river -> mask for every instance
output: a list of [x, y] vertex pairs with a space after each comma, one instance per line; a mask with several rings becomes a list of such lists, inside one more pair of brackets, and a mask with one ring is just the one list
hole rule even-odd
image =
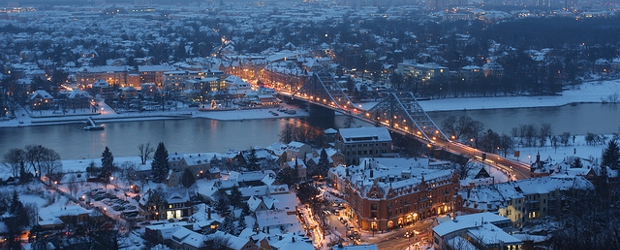
[[[306, 122], [306, 119], [290, 118], [268, 119], [236, 121], [220, 121], [204, 119], [117, 122], [104, 124], [106, 129], [102, 131], [82, 131], [82, 124], [22, 127], [14, 128], [0, 128], [0, 155], [12, 148], [23, 148], [29, 144], [39, 144], [55, 150], [64, 159], [99, 158], [105, 147], [109, 147], [114, 156], [138, 156], [138, 144], [149, 142], [155, 146], [160, 142], [164, 142], [170, 154], [175, 152], [184, 153], [210, 152], [225, 153], [230, 149], [241, 150], [256, 146], [264, 147], [277, 142], [280, 131], [287, 123], [301, 124]], [[485, 128], [501, 133], [510, 134], [511, 128], [524, 124], [535, 124], [550, 123], [554, 134], [569, 132], [573, 134], [584, 134], [588, 132], [600, 134], [618, 133], [620, 126], [620, 105], [606, 104], [578, 104], [558, 107], [477, 110], [461, 111], [429, 112], [429, 115], [439, 127], [443, 120], [449, 116], [467, 115], [483, 123]], [[332, 127], [341, 127], [347, 122], [345, 116], [337, 116]], [[368, 125], [360, 121], [354, 121], [351, 126]]]

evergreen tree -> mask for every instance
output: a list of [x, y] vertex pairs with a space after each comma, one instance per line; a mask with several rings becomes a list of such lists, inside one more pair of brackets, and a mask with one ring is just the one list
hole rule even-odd
[[259, 164], [258, 163], [258, 159], [256, 155], [256, 150], [257, 149], [253, 148], [250, 150], [250, 154], [248, 156], [248, 160], [247, 169], [250, 171], [256, 171], [260, 170]]
[[238, 186], [235, 185], [231, 190], [231, 195], [230, 193], [229, 199], [230, 205], [235, 206], [233, 207], [238, 208], [242, 207], [243, 203], [242, 198], [242, 194], [239, 189]]
[[243, 215], [241, 215], [238, 222], [237, 229], [240, 232], [244, 230], [247, 226], [246, 219], [245, 221], [245, 216]]
[[186, 188], [188, 188], [192, 186], [196, 181], [193, 173], [187, 168], [184, 171], [181, 181], [183, 186]]
[[325, 149], [323, 148], [320, 153], [320, 156], [318, 164], [318, 174], [324, 177], [326, 176], [330, 166], [329, 165], [329, 159]]
[[602, 157], [602, 161], [601, 166], [606, 166], [611, 168], [612, 169], [617, 170], [620, 166], [620, 150], [618, 144], [616, 140], [610, 140], [607, 147], [604, 151]]
[[224, 222], [220, 225], [219, 230], [220, 231], [230, 234], [234, 234], [234, 233], [236, 230], [234, 223], [234, 220], [233, 213], [230, 213], [224, 220]]
[[114, 158], [111, 152], [107, 146], [106, 146], [102, 154], [102, 158], [101, 160], [102, 164], [101, 171], [99, 175], [99, 178], [105, 182], [108, 182], [110, 179], [110, 177], [114, 171]]
[[12, 216], [16, 216], [20, 211], [24, 209], [23, 203], [19, 200], [19, 196], [16, 190], [14, 190], [12, 199], [9, 207], [9, 211], [8, 211]]
[[570, 168], [582, 168], [583, 166], [582, 162], [581, 162], [580, 158], [576, 157], [578, 158], [575, 158], [573, 162], [572, 162], [570, 166], [572, 167]]
[[168, 152], [163, 142], [160, 142], [157, 147], [156, 151], [155, 151], [152, 163], [152, 171], [154, 182], [160, 183], [164, 181], [170, 169], [168, 159]]
[[215, 210], [222, 214], [227, 211], [229, 210], [229, 205], [230, 203], [228, 197], [225, 192], [221, 190], [218, 190], [217, 194], [216, 192], [216, 199]]

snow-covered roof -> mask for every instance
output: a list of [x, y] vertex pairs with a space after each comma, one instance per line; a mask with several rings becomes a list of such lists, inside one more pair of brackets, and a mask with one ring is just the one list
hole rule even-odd
[[[483, 212], [485, 213], [480, 213], [458, 216], [453, 220], [448, 220], [434, 227], [433, 230], [436, 234], [443, 237], [444, 235], [461, 230], [475, 228], [482, 225], [486, 223], [494, 224], [503, 223], [510, 223], [510, 219], [497, 215], [487, 212]], [[504, 231], [498, 228], [502, 232]]]
[[359, 140], [368, 141], [374, 141], [379, 142], [390, 141], [392, 140], [388, 129], [384, 127], [362, 127], [358, 128], [341, 128], [339, 131], [340, 136], [344, 139], [344, 143], [349, 143], [358, 142]]

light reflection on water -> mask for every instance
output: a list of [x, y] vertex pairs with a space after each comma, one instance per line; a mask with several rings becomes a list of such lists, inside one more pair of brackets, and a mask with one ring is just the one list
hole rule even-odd
[[[298, 126], [307, 123], [306, 119], [286, 118], [273, 118], [275, 119], [234, 121], [220, 121], [205, 119], [170, 120], [105, 123], [105, 131], [82, 131], [83, 124], [6, 128], [0, 128], [0, 157], [11, 148], [23, 148], [29, 144], [39, 144], [57, 151], [63, 159], [99, 158], [107, 145], [115, 156], [138, 156], [137, 145], [148, 142], [155, 146], [160, 142], [164, 142], [170, 153], [225, 152], [230, 149], [241, 150], [256, 146], [264, 147], [278, 142], [281, 129], [289, 122]], [[432, 112], [428, 114], [439, 127], [443, 120], [450, 115], [456, 116], [467, 115], [484, 123], [485, 130], [489, 128], [497, 132], [510, 134], [510, 129], [521, 124], [531, 124], [551, 123], [554, 135], [567, 131], [573, 134], [598, 133], [618, 133], [620, 126], [620, 105], [604, 104], [580, 104], [558, 107], [521, 109], [453, 111], [447, 112]], [[338, 128], [348, 124], [352, 127], [369, 126], [369, 124], [338, 115], [334, 121], [311, 121], [310, 123], [323, 129], [330, 127]]]

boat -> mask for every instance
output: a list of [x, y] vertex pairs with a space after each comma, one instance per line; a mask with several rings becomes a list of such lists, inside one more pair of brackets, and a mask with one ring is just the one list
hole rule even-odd
[[93, 117], [88, 117], [87, 123], [91, 125], [87, 126], [86, 126], [82, 129], [89, 131], [104, 130], [105, 128], [105, 127], [101, 125], [97, 125], [92, 118]]
[[104, 126], [100, 125], [97, 125], [93, 126], [86, 126], [82, 129], [89, 131], [104, 130], [105, 128]]

